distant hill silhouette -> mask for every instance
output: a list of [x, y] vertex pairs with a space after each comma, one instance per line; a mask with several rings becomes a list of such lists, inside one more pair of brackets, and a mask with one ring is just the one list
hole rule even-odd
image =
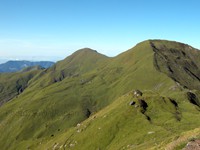
[[8, 62], [1, 64], [0, 65], [0, 71], [1, 73], [10, 72], [16, 72], [21, 70], [27, 67], [38, 66], [40, 66], [44, 68], [48, 68], [52, 66], [54, 63], [55, 62], [47, 61], [40, 61], [36, 62], [26, 61], [8, 61]]

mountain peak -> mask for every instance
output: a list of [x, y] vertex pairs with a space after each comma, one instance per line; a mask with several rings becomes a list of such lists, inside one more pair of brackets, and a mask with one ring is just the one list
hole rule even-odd
[[[0, 74], [0, 130], [1, 134], [0, 139], [0, 145], [1, 149], [57, 149], [61, 148], [70, 149], [104, 149], [109, 148], [110, 150], [121, 149], [164, 149], [170, 140], [174, 141], [174, 137], [180, 137], [189, 132], [194, 138], [194, 133], [198, 133], [198, 138], [200, 129], [191, 132], [189, 131], [200, 126], [199, 114], [200, 104], [200, 52], [186, 45], [176, 42], [161, 40], [148, 40], [138, 44], [134, 47], [123, 53], [113, 58], [109, 58], [89, 48], [80, 49], [62, 61], [58, 62], [49, 69], [41, 70], [36, 70], [25, 72], [20, 72], [9, 74]], [[135, 89], [140, 91], [139, 95], [135, 94]], [[91, 138], [95, 132], [96, 136], [91, 140]]]
[[96, 53], [96, 50], [86, 47], [84, 48], [82, 48], [76, 51], [92, 51], [90, 52], [95, 51]]
[[108, 57], [104, 55], [97, 52], [97, 51], [90, 48], [84, 48], [80, 49], [75, 52], [69, 56], [65, 58], [65, 62], [66, 60], [68, 61], [75, 60], [76, 58], [76, 62], [78, 59], [78, 61], [86, 59], [88, 59], [96, 57], [99, 59], [100, 58], [104, 58]]
[[73, 53], [72, 55], [75, 54], [79, 54], [83, 53], [81, 54], [86, 53], [84, 54], [88, 53], [87, 54], [95, 53], [99, 53], [97, 51], [90, 48], [85, 47], [87, 48], [82, 48]]
[[187, 51], [194, 49], [192, 50], [197, 50], [197, 49], [187, 44], [175, 41], [166, 40], [156, 39], [150, 39], [152, 40], [147, 40], [152, 44], [150, 45], [154, 44], [152, 45], [156, 46], [161, 49], [167, 48], [172, 49], [178, 49], [183, 50], [181, 49], [189, 50]]
[[98, 67], [99, 64], [102, 63], [108, 59], [108, 57], [104, 55], [99, 53], [95, 50], [88, 48], [83, 48], [78, 50], [63, 60], [56, 63], [50, 70], [55, 70], [53, 78], [54, 81], [59, 81], [64, 78], [67, 77], [88, 72]]

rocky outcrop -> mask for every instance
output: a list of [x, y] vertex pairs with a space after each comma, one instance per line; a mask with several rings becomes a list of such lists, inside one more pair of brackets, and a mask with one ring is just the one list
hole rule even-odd
[[137, 98], [143, 95], [143, 93], [139, 90], [134, 90], [133, 92], [133, 96]]
[[157, 70], [167, 75], [175, 81], [181, 84], [184, 88], [200, 90], [200, 59], [199, 61], [200, 55], [200, 51], [197, 50], [188, 45], [176, 42], [164, 41], [159, 41], [153, 40], [149, 42], [154, 52], [154, 65]]
[[190, 102], [191, 103], [195, 105], [200, 107], [200, 103], [197, 96], [193, 93], [191, 92], [187, 92], [187, 97]]
[[194, 141], [190, 141], [189, 144], [188, 142], [185, 148], [182, 149], [185, 150], [200, 150], [200, 140], [192, 140]]

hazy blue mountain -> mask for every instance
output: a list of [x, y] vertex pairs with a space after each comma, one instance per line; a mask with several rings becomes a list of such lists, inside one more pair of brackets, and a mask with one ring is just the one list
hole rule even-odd
[[40, 61], [36, 62], [26, 61], [8, 61], [8, 62], [1, 64], [0, 65], [0, 72], [16, 72], [21, 70], [27, 67], [36, 66], [40, 66], [44, 68], [48, 68], [52, 66], [54, 63], [55, 62], [47, 61]]

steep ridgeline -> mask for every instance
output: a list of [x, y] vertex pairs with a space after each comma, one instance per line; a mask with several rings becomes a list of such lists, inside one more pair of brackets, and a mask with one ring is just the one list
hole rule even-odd
[[186, 88], [200, 90], [200, 51], [191, 47], [191, 46], [184, 44], [176, 42], [164, 41], [154, 40], [156, 41], [150, 41], [151, 45], [152, 46], [155, 53], [154, 56], [154, 63], [157, 69], [162, 72], [166, 74], [175, 81], [177, 82]]
[[61, 82], [63, 79], [68, 78], [77, 78], [86, 73], [93, 71], [95, 71], [98, 66], [108, 61], [110, 59], [107, 56], [100, 54], [96, 51], [88, 48], [84, 48], [77, 51], [63, 60], [58, 62], [50, 68], [46, 70], [37, 76], [32, 82], [34, 83], [33, 85], [38, 88], [45, 87], [57, 82]]
[[101, 63], [105, 63], [109, 58], [107, 56], [100, 54], [95, 50], [89, 49], [90, 48], [85, 48], [77, 51], [70, 56], [54, 65], [54, 66], [47, 71], [51, 74], [50, 77], [53, 82], [57, 82], [61, 81], [66, 77], [77, 77], [82, 75], [91, 71], [95, 71], [95, 70]]
[[[138, 44], [134, 47], [116, 57], [110, 58], [88, 48], [79, 50], [48, 69], [42, 70], [36, 74], [28, 83], [25, 90], [9, 102], [0, 107], [0, 147], [3, 149], [48, 149], [85, 149], [89, 150], [98, 149], [146, 149], [151, 147], [159, 149], [184, 131], [191, 130], [200, 125], [200, 121], [194, 119], [200, 117], [199, 108], [199, 104], [200, 94], [198, 86], [199, 70], [199, 61], [197, 60], [200, 56], [198, 51], [192, 48], [186, 49], [189, 46], [174, 42], [153, 40], [149, 40]], [[133, 89], [138, 89], [144, 93], [137, 96], [133, 95]], [[174, 56], [179, 57], [179, 62], [175, 63]], [[184, 58], [179, 51], [185, 51]], [[177, 63], [181, 69], [172, 66]], [[196, 66], [196, 71], [189, 66]]]

